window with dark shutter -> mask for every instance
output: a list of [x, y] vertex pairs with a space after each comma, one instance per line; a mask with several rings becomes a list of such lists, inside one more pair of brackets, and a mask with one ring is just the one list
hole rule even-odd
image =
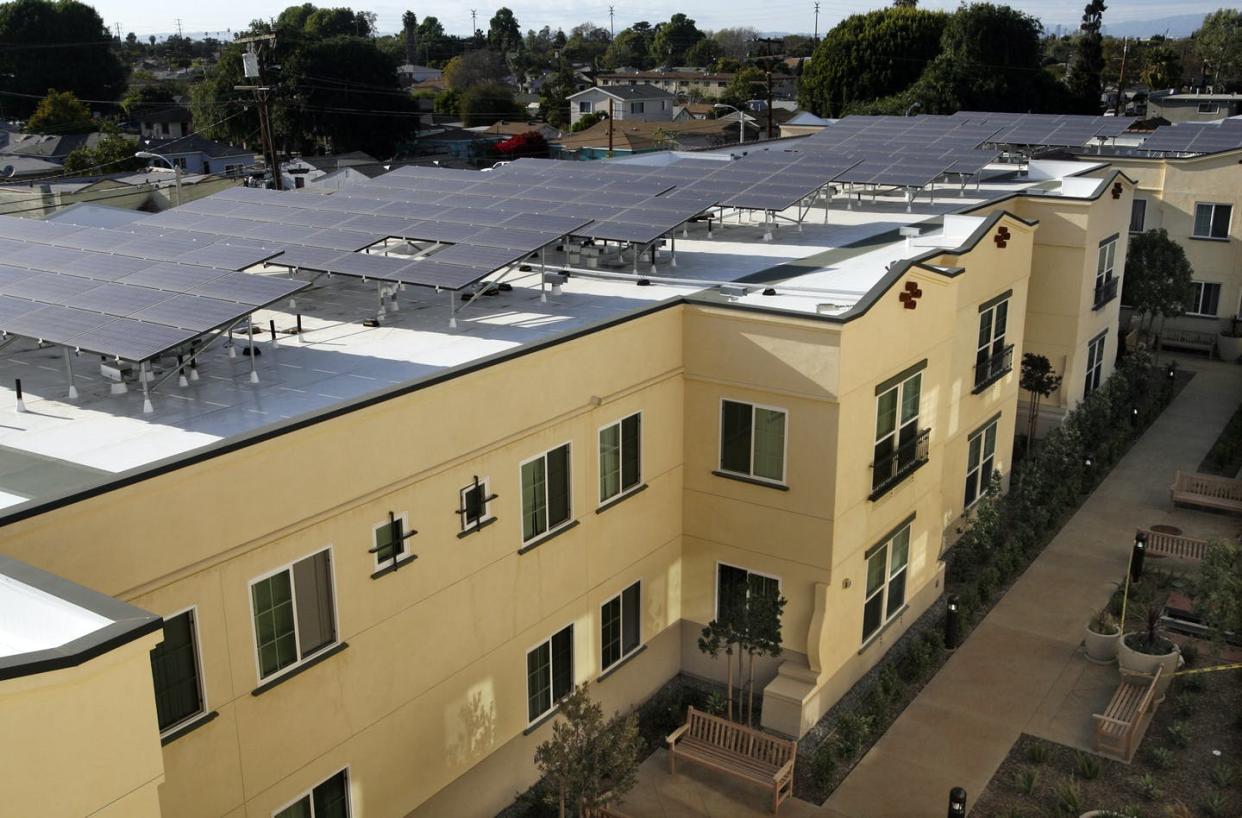
[[196, 627], [193, 611], [187, 611], [164, 620], [164, 641], [150, 652], [159, 730], [165, 732], [202, 712], [204, 708], [197, 653]]

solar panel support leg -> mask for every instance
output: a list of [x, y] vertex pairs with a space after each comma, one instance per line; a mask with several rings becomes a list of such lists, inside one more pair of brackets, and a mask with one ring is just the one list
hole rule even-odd
[[453, 329], [457, 328], [456, 309], [456, 293], [450, 290], [450, 317], [449, 326]]
[[66, 371], [68, 382], [68, 400], [76, 400], [80, 396], [74, 382], [74, 373], [72, 367], [72, 354], [70, 348], [64, 347], [64, 356]]
[[670, 255], [671, 257], [670, 264], [673, 268], [677, 268], [676, 253], [676, 235], [670, 235]]
[[250, 383], [259, 383], [259, 377], [257, 373], [255, 361], [256, 357], [254, 346], [254, 336], [253, 315], [248, 316], [248, 347], [250, 362]]
[[236, 325], [229, 328], [225, 346], [227, 349], [228, 358], [235, 359], [237, 354], [236, 351], [236, 346], [233, 339], [233, 331]]
[[21, 383], [21, 379], [15, 379], [16, 402], [15, 407], [16, 411], [20, 413], [25, 413], [27, 410], [23, 398], [23, 393]]
[[386, 309], [384, 301], [384, 287], [382, 282], [377, 282], [377, 320], [382, 320], [386, 313]]
[[546, 280], [546, 246], [540, 249], [540, 286], [541, 294], [540, 299], [541, 303], [547, 303]]
[[178, 386], [182, 388], [188, 387], [189, 383], [185, 371], [183, 356], [177, 355]]
[[149, 392], [150, 384], [150, 380], [148, 368], [148, 363], [144, 361], [140, 365], [140, 378], [143, 388], [143, 414], [152, 414], [154, 411]]
[[915, 194], [914, 188], [907, 187], [905, 192], [906, 204], [906, 212], [908, 213], [912, 212], [912, 204]]

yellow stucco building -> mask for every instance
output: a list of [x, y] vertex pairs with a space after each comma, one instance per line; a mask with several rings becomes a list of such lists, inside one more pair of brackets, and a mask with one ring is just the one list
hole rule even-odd
[[[116, 755], [144, 806], [116, 814], [66, 801], [41, 815], [153, 815], [152, 788], [163, 816], [491, 816], [534, 781], [533, 749], [549, 736], [559, 696], [587, 680], [608, 712], [636, 706], [678, 673], [721, 679], [725, 668], [697, 652], [695, 638], [726, 598], [774, 583], [786, 599], [783, 656], [761, 667], [764, 728], [801, 737], [942, 592], [945, 532], [986, 490], [991, 472], [1006, 474], [1019, 411], [1018, 364], [1022, 350], [1047, 353], [1067, 378], [1056, 406], [1068, 408], [1109, 375], [1116, 351], [1117, 299], [1105, 296], [1123, 267], [1133, 185], [1125, 175], [1083, 163], [1032, 163], [1027, 176], [1002, 167], [973, 195], [908, 214], [904, 195], [824, 214], [825, 224], [782, 228], [773, 243], [756, 224], [719, 225], [710, 239], [701, 223], [678, 246], [676, 280], [576, 271], [547, 295], [537, 271], [473, 305], [453, 330], [433, 299], [409, 293], [378, 327], [358, 325], [375, 305], [374, 286], [341, 280], [298, 295], [298, 306], [260, 312], [258, 326], [303, 324], [303, 334], [260, 339], [262, 357], [219, 348], [199, 358], [200, 382], [156, 391], [154, 414], [142, 414], [141, 395], [110, 392], [104, 380], [76, 404], [60, 395], [47, 349], [25, 349], [0, 362], [0, 378], [23, 372], [30, 411], [0, 444], [23, 478], [0, 479], [6, 498], [0, 552], [164, 619], [164, 642], [150, 634], [78, 667], [0, 688], [0, 722], [32, 735], [44, 716], [13, 718], [37, 685], [110, 713], [135, 743]], [[4, 782], [30, 795], [62, 777], [36, 768]], [[804, 260], [797, 276], [771, 272], [787, 259]], [[889, 234], [894, 222], [920, 226], [905, 239]]]

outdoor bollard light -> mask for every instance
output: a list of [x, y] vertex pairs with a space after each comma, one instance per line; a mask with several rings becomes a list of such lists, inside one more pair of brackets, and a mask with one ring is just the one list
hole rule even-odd
[[945, 643], [946, 649], [952, 650], [956, 648], [958, 639], [960, 611], [959, 606], [959, 597], [955, 594], [948, 595], [945, 625]]
[[27, 411], [24, 403], [21, 379], [15, 379], [16, 401], [16, 411], [21, 412], [25, 412]]
[[1167, 379], [1171, 382], [1175, 381], [1176, 362], [1170, 362], [1167, 369]]
[[1139, 418], [1139, 410], [1136, 406], [1131, 411], [1131, 419], [1132, 425], [1137, 425]]
[[1131, 557], [1130, 568], [1131, 582], [1137, 582], [1141, 578], [1143, 570], [1144, 559], [1148, 535], [1145, 531], [1139, 531], [1136, 534]]
[[961, 818], [966, 815], [967, 794], [964, 788], [960, 787], [954, 787], [949, 794], [948, 818]]

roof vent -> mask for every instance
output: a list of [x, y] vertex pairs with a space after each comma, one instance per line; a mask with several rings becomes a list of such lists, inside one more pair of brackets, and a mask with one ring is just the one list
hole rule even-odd
[[816, 312], [820, 314], [834, 314], [840, 311], [844, 308], [843, 305], [832, 303], [820, 303], [816, 305]]
[[746, 296], [749, 291], [746, 287], [739, 285], [720, 285], [718, 289], [721, 294], [733, 298], [740, 298]]

